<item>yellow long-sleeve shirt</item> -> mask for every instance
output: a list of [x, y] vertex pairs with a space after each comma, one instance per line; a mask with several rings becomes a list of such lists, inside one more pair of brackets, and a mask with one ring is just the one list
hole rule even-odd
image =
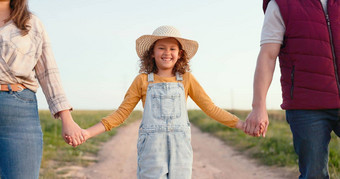
[[[215, 120], [227, 126], [231, 127], [235, 127], [239, 119], [235, 116], [224, 110], [216, 106], [212, 101], [198, 82], [190, 72], [188, 72], [183, 75], [183, 80], [182, 82], [185, 89], [186, 100], [189, 95], [196, 104], [209, 116]], [[102, 119], [102, 123], [105, 127], [106, 130], [110, 130], [113, 128], [118, 126], [124, 122], [130, 114], [141, 99], [144, 107], [146, 97], [148, 82], [148, 74], [139, 74], [135, 79], [128, 90], [122, 103], [117, 110], [108, 116]], [[162, 77], [155, 74], [154, 77], [154, 83], [169, 82], [177, 82], [176, 77]]]

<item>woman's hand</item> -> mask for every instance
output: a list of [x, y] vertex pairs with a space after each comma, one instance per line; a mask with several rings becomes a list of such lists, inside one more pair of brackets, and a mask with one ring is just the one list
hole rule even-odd
[[82, 136], [84, 140], [81, 142], [80, 143], [73, 140], [75, 139], [70, 136], [66, 136], [66, 142], [74, 147], [75, 147], [81, 144], [86, 141], [86, 140], [99, 134], [105, 132], [105, 126], [100, 122], [95, 125], [85, 130], [86, 129], [81, 129], [81, 136]]
[[[89, 132], [85, 129], [81, 129], [82, 133], [81, 131], [83, 138], [84, 136], [84, 140], [85, 139], [83, 143], [88, 139], [90, 138], [90, 136]], [[73, 144], [72, 138], [70, 136], [66, 136], [67, 142], [69, 144], [73, 146], [74, 147], [76, 147], [81, 144]]]
[[[85, 143], [85, 136], [83, 136], [82, 130], [78, 125], [78, 124], [74, 122], [69, 110], [64, 110], [66, 111], [60, 111], [59, 114], [60, 118], [61, 116], [62, 124], [62, 136], [65, 142], [73, 146], [74, 147], [83, 143], [84, 141]], [[67, 136], [69, 137], [66, 137]]]

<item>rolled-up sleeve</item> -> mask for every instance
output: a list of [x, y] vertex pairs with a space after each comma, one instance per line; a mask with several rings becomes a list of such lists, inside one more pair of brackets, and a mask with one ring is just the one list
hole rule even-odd
[[55, 118], [59, 118], [58, 112], [65, 110], [72, 110], [72, 108], [68, 101], [64, 91], [62, 87], [61, 81], [58, 68], [51, 48], [51, 44], [48, 36], [42, 24], [41, 23], [42, 28], [41, 37], [42, 37], [41, 54], [35, 67], [36, 76], [39, 82], [47, 101], [51, 113]]

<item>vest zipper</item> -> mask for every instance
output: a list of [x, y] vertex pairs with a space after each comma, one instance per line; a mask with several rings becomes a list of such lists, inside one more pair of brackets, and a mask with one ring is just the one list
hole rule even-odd
[[291, 72], [291, 85], [290, 96], [292, 100], [293, 98], [294, 84], [294, 76], [295, 70], [295, 66], [294, 64]]
[[328, 14], [328, 11], [326, 15], [325, 13], [328, 29], [328, 30], [330, 38], [331, 50], [332, 50], [333, 62], [335, 73], [336, 80], [338, 89], [338, 93], [340, 97], [340, 86], [338, 72], [337, 68], [336, 57], [334, 49], [333, 38], [331, 28], [330, 22]]

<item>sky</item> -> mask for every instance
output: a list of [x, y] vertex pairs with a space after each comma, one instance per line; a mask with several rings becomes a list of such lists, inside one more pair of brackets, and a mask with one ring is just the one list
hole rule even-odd
[[[207, 0], [126, 0], [122, 1], [114, 0], [50, 0], [46, 1], [36, 0], [29, 0], [30, 10], [42, 21], [51, 40], [53, 51], [57, 62], [65, 92], [74, 110], [89, 109], [117, 109], [121, 103], [127, 90], [139, 71], [139, 60], [135, 48], [135, 40], [142, 35], [151, 34], [158, 27], [162, 25], [172, 25], [181, 31], [182, 37], [198, 41], [199, 45], [198, 51], [190, 62], [192, 73], [216, 105], [226, 109], [251, 109], [253, 88], [253, 79], [257, 58], [260, 48], [260, 39], [263, 20], [262, 1]], [[279, 81], [280, 75], [277, 61], [273, 80], [267, 96], [267, 109], [280, 109], [281, 100], [281, 89]], [[48, 109], [47, 102], [40, 88], [37, 93], [39, 109]], [[198, 109], [197, 105], [190, 98], [187, 105], [188, 109]], [[141, 101], [135, 109], [142, 109]]]

